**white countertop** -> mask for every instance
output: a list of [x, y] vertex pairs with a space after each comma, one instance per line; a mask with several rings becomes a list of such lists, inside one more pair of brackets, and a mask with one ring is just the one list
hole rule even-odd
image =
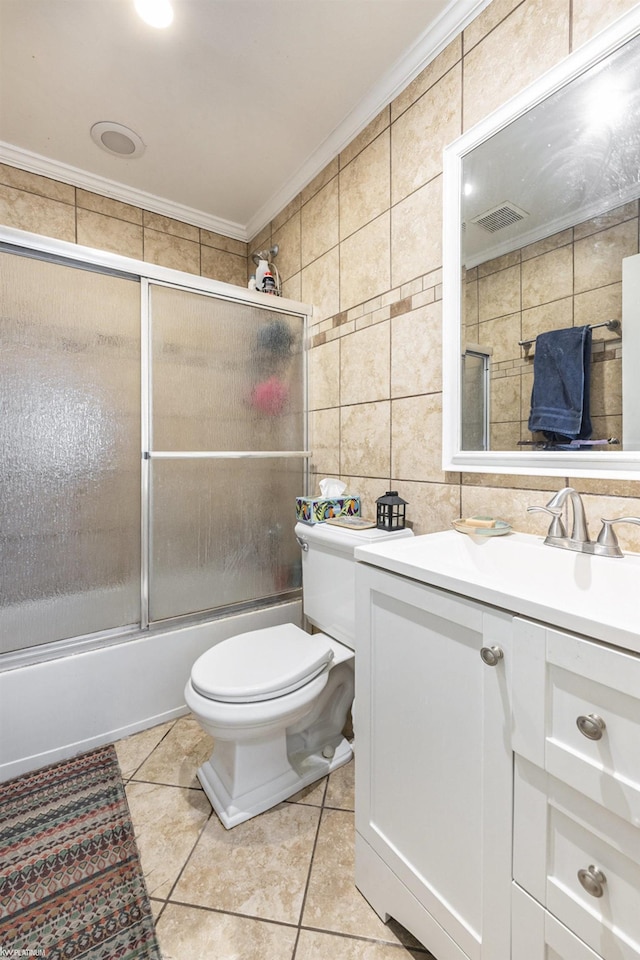
[[544, 545], [542, 537], [517, 533], [488, 537], [470, 536], [453, 530], [356, 548], [355, 555], [357, 560], [427, 584], [453, 592], [559, 628], [581, 634], [640, 654], [640, 554], [628, 554], [622, 558], [597, 557]]

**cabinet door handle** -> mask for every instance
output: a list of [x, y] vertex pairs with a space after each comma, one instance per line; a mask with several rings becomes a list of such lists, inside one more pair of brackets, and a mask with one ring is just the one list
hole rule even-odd
[[591, 740], [600, 740], [606, 727], [605, 721], [599, 716], [595, 714], [582, 715], [577, 718], [576, 723], [581, 733], [587, 738]]
[[498, 646], [492, 646], [490, 647], [481, 647], [480, 654], [481, 658], [486, 665], [495, 667], [504, 656], [503, 650]]
[[606, 882], [606, 877], [603, 872], [593, 865], [589, 865], [588, 869], [580, 869], [577, 875], [580, 883], [587, 893], [596, 898], [602, 897], [604, 892], [604, 885]]

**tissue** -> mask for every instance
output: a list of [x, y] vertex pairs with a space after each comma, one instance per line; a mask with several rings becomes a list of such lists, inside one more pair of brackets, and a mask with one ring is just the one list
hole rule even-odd
[[346, 489], [346, 484], [338, 479], [332, 478], [325, 478], [319, 482], [321, 494], [323, 498], [340, 498]]
[[296, 520], [311, 524], [319, 523], [333, 518], [345, 516], [360, 516], [360, 498], [346, 493], [346, 484], [335, 478], [325, 478], [319, 483], [321, 495], [314, 497], [296, 497]]

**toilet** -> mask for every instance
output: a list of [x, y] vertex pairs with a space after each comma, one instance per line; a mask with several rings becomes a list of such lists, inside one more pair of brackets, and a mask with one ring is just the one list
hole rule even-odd
[[215, 739], [211, 757], [196, 771], [201, 785], [224, 826], [228, 829], [274, 806], [349, 761], [354, 751], [343, 733], [353, 699], [354, 687], [355, 581], [355, 547], [413, 534], [407, 529], [391, 532], [374, 529], [354, 530], [327, 524], [296, 524], [295, 533], [302, 550], [303, 610], [308, 622], [320, 632], [308, 633], [291, 623], [241, 633], [220, 642], [197, 659], [185, 688], [185, 702], [203, 729]]

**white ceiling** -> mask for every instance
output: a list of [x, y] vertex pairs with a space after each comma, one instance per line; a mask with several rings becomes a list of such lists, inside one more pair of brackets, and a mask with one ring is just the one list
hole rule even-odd
[[[155, 30], [138, 19], [132, 0], [0, 0], [0, 160], [241, 239], [250, 239], [407, 84], [489, 0], [173, 0], [175, 19], [167, 30]], [[90, 139], [90, 127], [98, 121], [113, 121], [137, 131], [147, 147], [141, 158], [126, 159], [105, 153]]]

